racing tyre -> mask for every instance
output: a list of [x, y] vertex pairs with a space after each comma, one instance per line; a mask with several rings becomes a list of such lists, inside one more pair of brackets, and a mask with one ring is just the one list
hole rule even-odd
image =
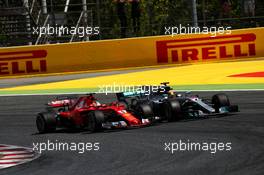
[[212, 99], [212, 103], [214, 107], [216, 110], [216, 112], [219, 112], [219, 108], [225, 106], [230, 106], [230, 102], [228, 96], [225, 94], [217, 94], [213, 96]]
[[181, 106], [178, 100], [170, 100], [164, 103], [164, 112], [165, 118], [169, 121], [167, 122], [177, 121], [175, 120], [180, 119], [181, 115]]
[[135, 108], [136, 107], [137, 107], [139, 103], [137, 99], [136, 98], [132, 98], [134, 99], [131, 99], [131, 106]]
[[54, 132], [56, 129], [56, 124], [57, 122], [55, 117], [53, 113], [41, 113], [37, 115], [36, 122], [37, 128], [40, 134], [41, 133], [45, 133]]
[[138, 106], [137, 104], [136, 110], [138, 114], [141, 118], [152, 118], [154, 115], [153, 111], [150, 105], [146, 104], [139, 104]]
[[128, 105], [126, 101], [119, 101], [118, 104], [118, 106], [125, 106], [123, 107], [127, 110], [128, 109]]
[[94, 132], [99, 131], [103, 129], [102, 127], [102, 123], [105, 121], [105, 117], [103, 112], [101, 111], [92, 111], [88, 113], [88, 129], [89, 131]]

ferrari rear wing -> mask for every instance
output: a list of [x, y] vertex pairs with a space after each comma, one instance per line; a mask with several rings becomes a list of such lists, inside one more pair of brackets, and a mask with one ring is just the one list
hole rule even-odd
[[76, 97], [72, 97], [64, 96], [62, 97], [58, 97], [54, 100], [51, 101], [46, 104], [50, 107], [56, 108], [59, 107], [69, 106], [75, 103], [78, 98]]

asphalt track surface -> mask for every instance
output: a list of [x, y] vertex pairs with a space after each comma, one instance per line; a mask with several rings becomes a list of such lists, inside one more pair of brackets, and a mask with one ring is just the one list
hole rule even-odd
[[[50, 134], [36, 134], [35, 119], [35, 114], [43, 109], [43, 104], [55, 96], [31, 96], [9, 97], [0, 97], [0, 140], [1, 144], [8, 144], [32, 147], [32, 143], [52, 141], [58, 140], [62, 142], [100, 142], [100, 150], [88, 152], [81, 154], [74, 152], [46, 152], [38, 159], [32, 162], [7, 169], [0, 170], [0, 175], [70, 175], [74, 174], [79, 175], [96, 174], [100, 175], [111, 174], [118, 174], [122, 175], [127, 174], [183, 174], [209, 174], [220, 175], [224, 174], [241, 175], [264, 175], [264, 91], [240, 92], [225, 92], [229, 95], [232, 102], [239, 105], [241, 112], [235, 115], [201, 120], [182, 121], [171, 123], [164, 123], [154, 126], [139, 129], [108, 131], [97, 133], [90, 133], [86, 131], [78, 132], [72, 132], [63, 130]], [[188, 139], [193, 142], [232, 142], [232, 147], [231, 151], [220, 151], [214, 154], [204, 151], [175, 152], [174, 154], [164, 151], [164, 142], [177, 142]], [[105, 102], [113, 100], [113, 96], [104, 97], [100, 95], [97, 97]], [[217, 92], [198, 92], [199, 95], [208, 97]]]

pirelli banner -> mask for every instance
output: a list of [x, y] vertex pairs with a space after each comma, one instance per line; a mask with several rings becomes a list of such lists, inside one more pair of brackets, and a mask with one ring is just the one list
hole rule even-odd
[[256, 28], [252, 29], [232, 30], [232, 34], [222, 34], [214, 37], [203, 34], [164, 36], [138, 38], [115, 40], [93, 41], [89, 42], [45, 45], [31, 46], [0, 48], [0, 77], [39, 74], [59, 73], [96, 70], [148, 66], [169, 64], [200, 63], [214, 61], [236, 60], [249, 59], [257, 57], [264, 57], [264, 28]]

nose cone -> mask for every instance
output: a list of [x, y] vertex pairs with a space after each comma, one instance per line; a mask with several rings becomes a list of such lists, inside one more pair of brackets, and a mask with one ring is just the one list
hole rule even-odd
[[131, 113], [127, 112], [128, 113], [124, 113], [123, 112], [122, 117], [128, 121], [130, 125], [134, 125], [135, 126], [136, 125], [140, 125], [141, 123], [142, 122], [133, 115]]
[[134, 125], [140, 125], [141, 124], [139, 120], [132, 120], [131, 124]]

